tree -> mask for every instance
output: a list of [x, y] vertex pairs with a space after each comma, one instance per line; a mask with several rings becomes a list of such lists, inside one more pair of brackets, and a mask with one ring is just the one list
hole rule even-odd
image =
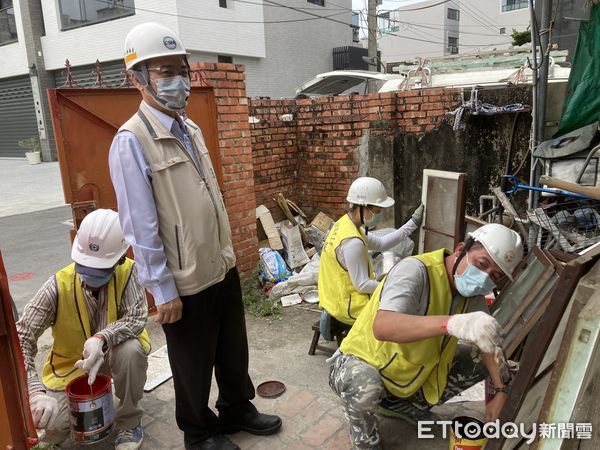
[[530, 27], [529, 25], [525, 31], [519, 31], [513, 28], [512, 31], [511, 35], [512, 39], [512, 45], [515, 46], [520, 46], [524, 44], [532, 42], [531, 41], [531, 34]]

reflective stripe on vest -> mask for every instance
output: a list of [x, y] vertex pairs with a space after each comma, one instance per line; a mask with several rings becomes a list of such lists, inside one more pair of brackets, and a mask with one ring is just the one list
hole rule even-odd
[[[421, 388], [427, 402], [433, 405], [439, 402], [447, 383], [447, 378], [454, 356], [458, 339], [443, 335], [409, 343], [396, 343], [377, 340], [373, 332], [373, 323], [378, 310], [381, 292], [385, 284], [385, 278], [373, 294], [371, 300], [342, 343], [340, 349], [342, 353], [357, 356], [378, 370], [387, 390], [397, 397], [407, 398]], [[452, 306], [452, 294], [444, 262], [445, 252], [443, 249], [414, 257], [426, 266], [430, 288], [426, 316], [450, 315]], [[466, 302], [462, 298], [456, 312], [464, 312]]]
[[345, 239], [358, 238], [364, 243], [365, 251], [365, 257], [371, 279], [375, 278], [369, 257], [367, 244], [364, 237], [356, 227], [346, 213], [334, 225], [328, 235], [321, 254], [318, 281], [318, 286], [320, 306], [327, 310], [334, 318], [351, 326], [369, 301], [369, 294], [361, 293], [354, 287], [348, 272], [338, 261], [336, 251]]
[[[85, 342], [91, 335], [91, 327], [85, 298], [79, 277], [75, 271], [75, 264], [73, 263], [55, 274], [58, 297], [55, 322], [52, 326], [52, 333], [54, 341], [52, 349], [43, 368], [43, 384], [48, 388], [54, 390], [63, 390], [72, 379], [84, 374], [84, 372], [74, 367], [75, 362], [82, 358], [83, 347]], [[118, 311], [124, 291], [130, 278], [133, 266], [133, 261], [127, 258], [124, 263], [115, 267], [115, 274], [106, 287], [107, 299], [107, 324], [115, 322], [118, 318]], [[150, 347], [147, 331], [144, 328], [138, 339], [143, 348], [148, 352]]]

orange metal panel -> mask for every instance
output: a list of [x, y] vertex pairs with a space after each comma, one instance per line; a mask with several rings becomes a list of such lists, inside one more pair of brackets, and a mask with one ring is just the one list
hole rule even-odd
[[[135, 88], [95, 89], [61, 88], [48, 90], [64, 194], [66, 202], [71, 204], [76, 228], [85, 215], [93, 209], [102, 208], [116, 209], [116, 199], [109, 175], [108, 154], [112, 140], [119, 127], [137, 111], [141, 100], [139, 92]], [[212, 87], [192, 87], [192, 93], [189, 104], [186, 110], [190, 118], [201, 127], [219, 181], [222, 185], [222, 178], [218, 140], [216, 108]]]
[[37, 436], [29, 408], [29, 402], [24, 364], [15, 325], [7, 276], [0, 251], [0, 362], [0, 412], [0, 448], [13, 448], [17, 450], [27, 449], [37, 443]]

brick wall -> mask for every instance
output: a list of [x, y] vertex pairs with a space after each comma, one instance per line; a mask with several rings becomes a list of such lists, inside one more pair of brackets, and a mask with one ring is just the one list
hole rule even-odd
[[246, 95], [243, 66], [231, 64], [203, 62], [192, 66], [202, 74], [195, 83], [206, 84], [214, 88], [217, 111], [217, 120], [224, 187], [223, 192], [231, 226], [233, 243], [237, 259], [238, 267], [241, 272], [250, 271], [255, 265], [258, 257], [257, 248], [255, 209], [256, 205], [254, 182], [251, 135], [248, 120], [248, 100]]
[[[393, 137], [398, 131], [420, 134], [433, 130], [444, 118], [447, 111], [454, 107], [459, 100], [458, 90], [429, 89], [428, 90], [296, 100], [251, 99], [249, 105], [250, 115], [261, 121], [250, 125], [254, 152], [254, 171], [257, 200], [273, 210], [272, 197], [278, 192], [282, 192], [300, 205], [310, 217], [321, 210], [332, 217], [340, 216], [346, 206], [345, 196], [351, 183], [359, 174], [361, 156], [359, 148], [364, 138], [376, 135]], [[280, 118], [284, 114], [293, 114], [293, 122], [282, 122]]]

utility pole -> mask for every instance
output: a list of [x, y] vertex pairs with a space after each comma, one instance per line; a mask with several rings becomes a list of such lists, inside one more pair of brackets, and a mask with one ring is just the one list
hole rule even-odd
[[[369, 65], [369, 71], [378, 71], [379, 66], [379, 62], [377, 58], [377, 0], [368, 0], [368, 11], [367, 15], [368, 35], [368, 57], [370, 62]], [[377, 88], [375, 80], [368, 80], [368, 93], [375, 93]], [[372, 64], [376, 61], [376, 65]]]

